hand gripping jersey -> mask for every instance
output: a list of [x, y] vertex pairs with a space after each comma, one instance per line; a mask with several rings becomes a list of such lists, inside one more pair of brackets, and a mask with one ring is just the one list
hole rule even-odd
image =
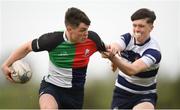
[[134, 37], [129, 33], [125, 33], [127, 34], [122, 35], [118, 43], [120, 44], [123, 49], [122, 53], [121, 51], [121, 57], [122, 55], [123, 59], [130, 63], [131, 63], [138, 59], [142, 59], [143, 60], [145, 64], [147, 64], [149, 68], [144, 71], [137, 74], [133, 76], [129, 76], [121, 72], [119, 72], [115, 85], [120, 88], [132, 93], [139, 94], [143, 94], [156, 93], [156, 78], [159, 67], [159, 64], [161, 59], [161, 55], [159, 47], [156, 41], [151, 37], [143, 44], [140, 45], [136, 44]]
[[43, 35], [37, 39], [32, 40], [32, 48], [35, 52], [47, 50], [49, 54], [49, 66], [48, 75], [44, 77], [44, 80], [60, 87], [68, 88], [75, 87], [84, 87], [84, 86], [86, 75], [87, 68], [90, 56], [97, 51], [105, 51], [105, 46], [98, 35], [94, 32], [89, 30], [88, 34], [88, 38], [82, 43], [72, 43], [68, 41], [65, 35], [65, 32], [58, 32], [48, 33]]

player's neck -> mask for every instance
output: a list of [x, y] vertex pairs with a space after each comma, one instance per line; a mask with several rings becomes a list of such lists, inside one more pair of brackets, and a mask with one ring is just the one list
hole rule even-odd
[[72, 37], [67, 30], [66, 32], [65, 30], [65, 36], [67, 40], [68, 41], [72, 43], [77, 43], [73, 41]]

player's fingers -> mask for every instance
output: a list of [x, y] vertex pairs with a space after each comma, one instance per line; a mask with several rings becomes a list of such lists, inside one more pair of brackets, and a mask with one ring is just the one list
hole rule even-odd
[[113, 54], [115, 54], [119, 53], [119, 50], [116, 48], [113, 49]]
[[7, 79], [12, 82], [13, 82], [13, 80], [11, 76], [11, 73], [12, 75], [14, 71], [9, 68], [7, 68], [6, 79]]
[[14, 82], [10, 76], [8, 75], [7, 74], [6, 79], [9, 80], [10, 82]]
[[113, 56], [117, 54], [118, 52], [118, 50], [114, 48], [110, 48], [112, 49], [108, 49], [109, 55], [109, 56]]
[[13, 73], [14, 71], [8, 67], [7, 70], [8, 73]]
[[104, 58], [108, 58], [108, 53], [104, 52], [100, 54], [102, 55], [101, 56]]

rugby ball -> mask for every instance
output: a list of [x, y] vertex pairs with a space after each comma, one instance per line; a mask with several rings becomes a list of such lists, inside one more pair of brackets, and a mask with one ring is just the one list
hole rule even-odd
[[26, 62], [22, 60], [18, 60], [14, 62], [11, 66], [12, 71], [11, 76], [15, 83], [24, 83], [28, 82], [31, 78], [32, 76], [32, 72], [29, 64]]

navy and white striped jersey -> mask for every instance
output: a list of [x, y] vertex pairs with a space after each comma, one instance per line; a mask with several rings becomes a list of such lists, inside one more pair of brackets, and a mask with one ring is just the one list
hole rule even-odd
[[144, 44], [138, 45], [140, 44], [136, 44], [135, 39], [130, 33], [126, 33], [120, 37], [120, 39], [118, 42], [121, 46], [123, 50], [121, 53], [122, 58], [128, 62], [131, 63], [138, 59], [142, 59], [147, 66], [148, 64], [148, 69], [133, 76], [129, 76], [125, 74], [120, 71], [117, 78], [115, 85], [120, 88], [132, 93], [139, 94], [143, 94], [156, 93], [156, 81], [157, 73], [159, 68], [159, 64], [161, 59], [161, 54], [159, 46], [157, 42], [151, 36]]

